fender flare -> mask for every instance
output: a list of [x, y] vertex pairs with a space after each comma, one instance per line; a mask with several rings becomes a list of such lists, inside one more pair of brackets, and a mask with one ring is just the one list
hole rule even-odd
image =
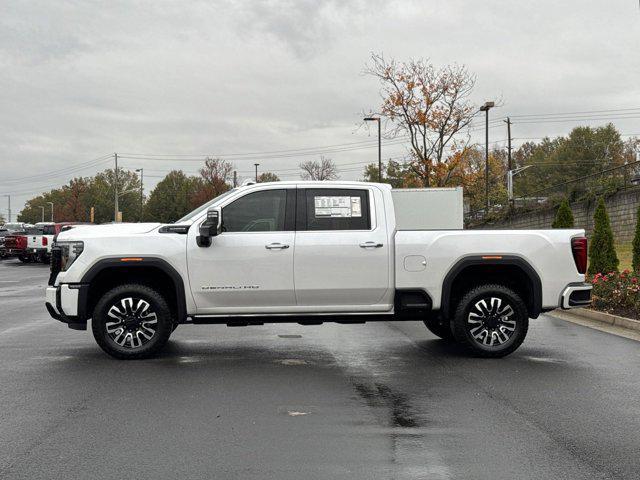
[[[109, 268], [142, 268], [149, 267], [158, 268], [169, 276], [172, 280], [174, 285], [176, 297], [176, 309], [177, 321], [181, 323], [187, 319], [186, 297], [183, 279], [176, 269], [165, 260], [161, 258], [135, 255], [121, 255], [114, 258], [107, 258], [100, 260], [90, 267], [88, 271], [83, 276], [80, 283], [88, 285], [97, 277], [99, 273]], [[135, 261], [127, 261], [122, 259], [130, 259], [135, 257]], [[85, 311], [86, 311], [87, 296], [85, 296]]]
[[529, 279], [533, 287], [531, 294], [531, 302], [529, 314], [531, 318], [537, 318], [542, 310], [542, 284], [539, 276], [535, 269], [524, 259], [518, 256], [510, 255], [488, 255], [483, 257], [482, 255], [471, 255], [462, 258], [451, 267], [444, 279], [442, 292], [440, 309], [445, 317], [449, 317], [450, 311], [451, 290], [454, 281], [460, 272], [469, 266], [482, 265], [491, 265], [514, 266], [519, 267]]

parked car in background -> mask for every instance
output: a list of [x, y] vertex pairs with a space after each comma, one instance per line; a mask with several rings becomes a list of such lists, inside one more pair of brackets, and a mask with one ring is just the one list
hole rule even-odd
[[27, 243], [26, 232], [22, 231], [10, 232], [4, 237], [4, 244], [5, 250], [4, 254], [5, 258], [16, 257], [26, 263], [30, 261], [30, 258], [27, 254]]
[[5, 224], [4, 223], [3, 228], [7, 230], [11, 233], [18, 232], [23, 232], [27, 228], [33, 227], [34, 225], [22, 222], [10, 222]]
[[4, 228], [4, 226], [0, 226], [0, 259], [4, 259], [6, 256], [5, 241], [5, 237], [10, 233], [8, 229]]
[[48, 239], [43, 234], [43, 230], [39, 228], [31, 227], [21, 232], [15, 232], [5, 236], [5, 257], [17, 257], [21, 262], [26, 263], [39, 262], [48, 263], [47, 247], [49, 243]]

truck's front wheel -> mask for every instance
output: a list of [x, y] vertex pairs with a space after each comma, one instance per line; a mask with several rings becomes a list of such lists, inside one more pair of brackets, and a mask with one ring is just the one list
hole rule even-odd
[[460, 299], [455, 312], [452, 329], [456, 340], [470, 348], [476, 355], [484, 357], [503, 357], [515, 351], [523, 342], [528, 330], [528, 313], [525, 303], [517, 293], [510, 289], [501, 285], [481, 285], [470, 290]]
[[168, 340], [173, 328], [173, 321], [170, 310], [163, 296], [153, 289], [144, 285], [130, 284], [117, 287], [105, 293], [97, 303], [93, 313], [92, 322], [92, 329], [95, 340], [102, 349], [111, 356], [121, 359], [132, 359], [147, 358], [156, 354], [162, 349]]

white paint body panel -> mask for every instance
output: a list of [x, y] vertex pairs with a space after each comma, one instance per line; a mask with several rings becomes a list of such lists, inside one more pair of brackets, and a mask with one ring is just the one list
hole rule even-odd
[[395, 189], [391, 191], [397, 230], [446, 230], [450, 229], [463, 230], [464, 220], [463, 193], [462, 187], [455, 188], [431, 188]]
[[[347, 312], [355, 307], [359, 311], [391, 311], [393, 304], [393, 278], [389, 260], [393, 250], [392, 239], [387, 230], [382, 190], [375, 188], [369, 188], [370, 213], [372, 221], [370, 230], [320, 231], [306, 231], [296, 232], [294, 273], [297, 305], [307, 311], [322, 311], [327, 307], [343, 308]], [[360, 247], [367, 242], [382, 246], [376, 247]], [[329, 188], [337, 188], [330, 184]]]
[[[296, 305], [293, 277], [293, 261], [295, 236], [294, 232], [235, 232], [223, 233], [212, 239], [212, 245], [208, 248], [187, 248], [190, 284], [198, 313], [256, 312], [273, 307], [291, 307]], [[188, 245], [195, 245], [198, 230], [192, 227], [188, 236]], [[267, 249], [266, 244], [277, 243], [290, 246], [285, 249]]]
[[[223, 233], [213, 239], [209, 248], [197, 247], [196, 240], [199, 226], [205, 219], [206, 209], [181, 224], [191, 225], [188, 235], [159, 233], [160, 224], [123, 224], [77, 227], [59, 234], [59, 240], [84, 240], [84, 251], [66, 272], [61, 272], [56, 279], [55, 286], [80, 282], [87, 271], [101, 259], [134, 256], [162, 258], [182, 276], [188, 315], [331, 313], [392, 313], [395, 289], [424, 289], [432, 299], [434, 308], [440, 307], [444, 279], [453, 265], [465, 256], [498, 255], [515, 255], [529, 263], [541, 279], [543, 308], [559, 307], [561, 293], [569, 283], [584, 282], [584, 275], [578, 274], [571, 252], [571, 237], [585, 235], [583, 230], [502, 230], [397, 230], [392, 190], [388, 185], [357, 182], [279, 182], [241, 187], [214, 205], [222, 207], [248, 193], [266, 189], [303, 188], [368, 189], [372, 214], [371, 231], [320, 231]], [[61, 302], [65, 310], [78, 311], [70, 304], [78, 300], [66, 286], [61, 291]], [[264, 245], [277, 242], [290, 245], [287, 250], [267, 250]], [[381, 243], [380, 248], [360, 248], [363, 242]], [[436, 203], [433, 208], [448, 214], [447, 205]], [[457, 209], [451, 216], [458, 225]], [[210, 290], [207, 286], [233, 287]], [[236, 288], [256, 285], [261, 288]], [[454, 209], [463, 207], [456, 201]]]
[[[584, 230], [505, 230], [501, 231], [481, 230], [459, 231], [400, 231], [396, 233], [396, 288], [424, 288], [433, 300], [433, 308], [440, 308], [443, 283], [448, 272], [462, 258], [472, 255], [505, 255], [517, 256], [528, 262], [537, 273], [542, 283], [542, 308], [555, 308], [559, 306], [561, 292], [569, 283], [584, 282], [584, 275], [578, 274], [571, 251], [571, 237], [584, 236]], [[404, 258], [413, 255], [423, 255], [427, 264], [425, 270], [418, 272], [408, 272], [403, 265]]]

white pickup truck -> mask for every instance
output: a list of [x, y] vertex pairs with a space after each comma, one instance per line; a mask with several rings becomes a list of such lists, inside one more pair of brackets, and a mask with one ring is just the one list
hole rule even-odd
[[[51, 315], [74, 329], [86, 329], [89, 318], [97, 344], [108, 354], [124, 359], [148, 357], [160, 351], [178, 324], [226, 324], [230, 326], [260, 325], [267, 322], [295, 322], [310, 326], [325, 322], [356, 323], [392, 320], [422, 320], [435, 335], [462, 343], [478, 356], [499, 357], [513, 352], [525, 339], [529, 320], [548, 310], [588, 305], [592, 286], [585, 282], [587, 247], [583, 230], [404, 230], [397, 228], [392, 190], [388, 185], [356, 182], [278, 182], [253, 184], [228, 191], [173, 224], [119, 224], [79, 227], [58, 234], [52, 253], [50, 285], [46, 291], [46, 307]], [[425, 204], [424, 209], [443, 207]]]

